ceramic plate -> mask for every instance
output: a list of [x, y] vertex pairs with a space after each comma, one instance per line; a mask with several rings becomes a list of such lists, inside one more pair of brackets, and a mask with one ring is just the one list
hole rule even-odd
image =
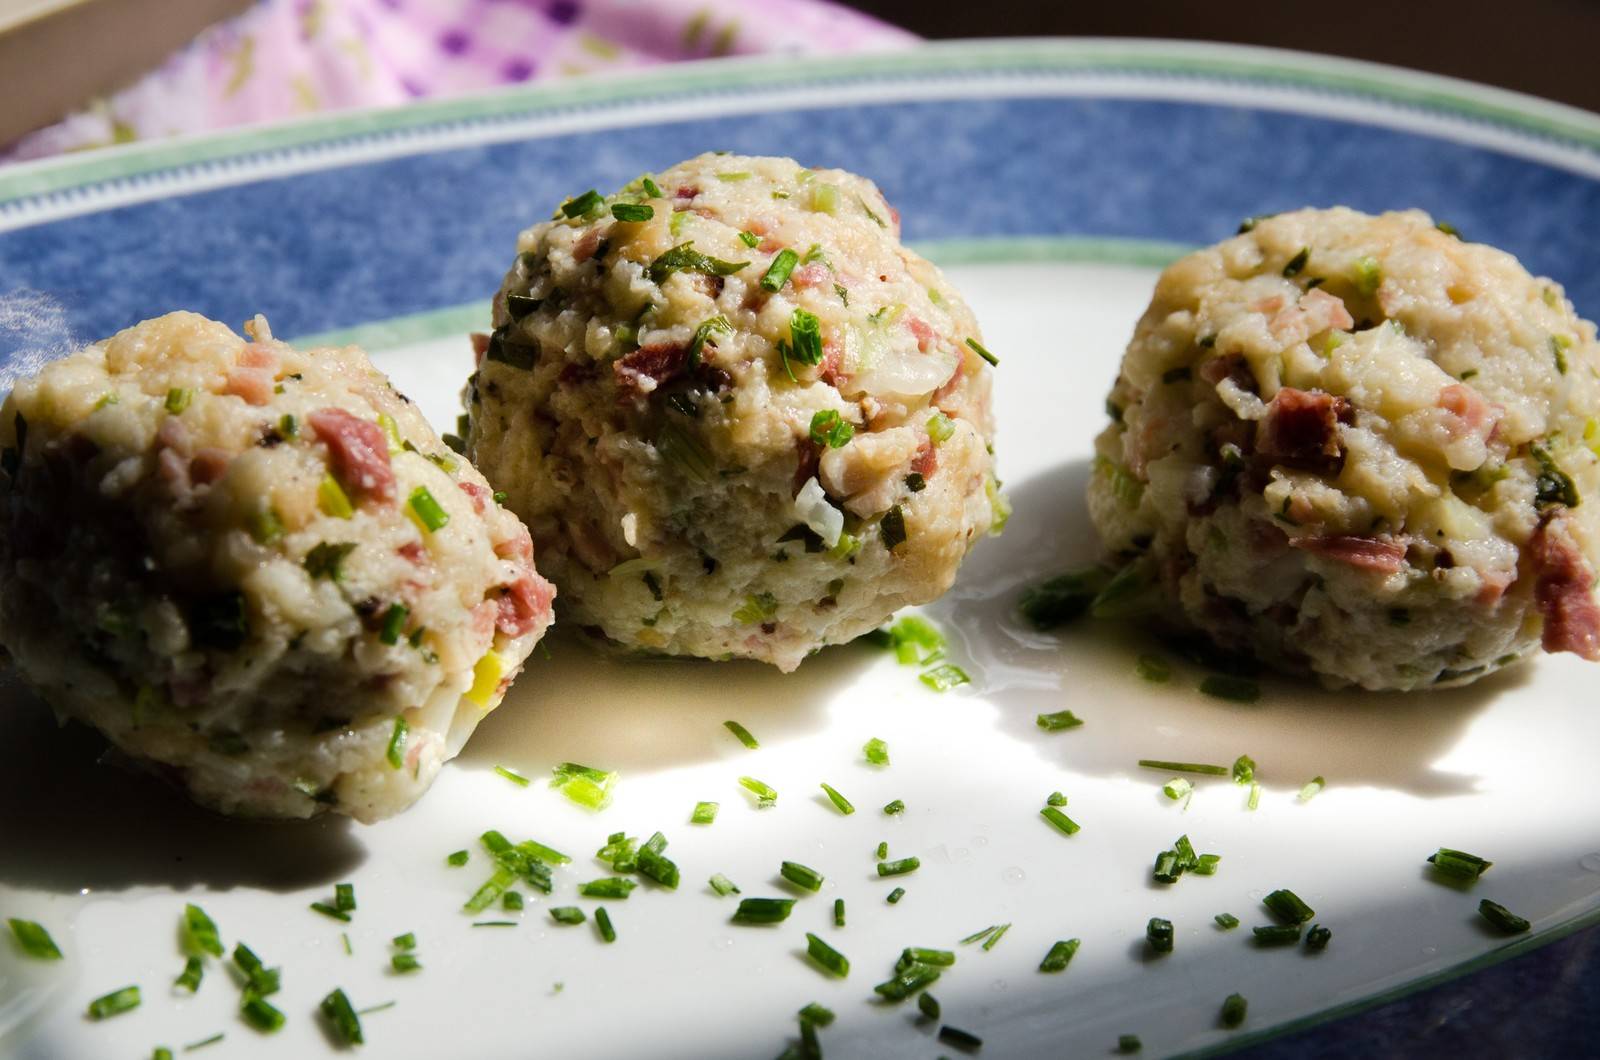
[[[950, 270], [998, 354], [999, 463], [1017, 511], [1003, 538], [981, 542], [948, 597], [927, 609], [973, 684], [939, 695], [880, 649], [830, 647], [789, 677], [755, 664], [610, 658], [558, 634], [419, 806], [381, 825], [220, 821], [109, 762], [7, 678], [0, 797], [0, 913], [45, 922], [68, 953], [47, 967], [0, 945], [0, 1048], [24, 1057], [136, 1056], [225, 1034], [206, 1056], [306, 1057], [332, 1052], [316, 1003], [336, 985], [365, 1009], [368, 1052], [393, 1057], [573, 1055], [776, 1056], [796, 1034], [795, 1011], [817, 1001], [839, 1013], [821, 1039], [830, 1056], [929, 1057], [953, 1051], [914, 1007], [873, 1000], [903, 946], [953, 948], [959, 958], [934, 987], [946, 1022], [983, 1038], [983, 1055], [1101, 1055], [1132, 1032], [1152, 1055], [1228, 1048], [1506, 956], [1594, 921], [1600, 906], [1600, 805], [1593, 797], [1593, 672], [1569, 656], [1541, 659], [1460, 691], [1405, 696], [1332, 694], [1270, 680], [1255, 706], [1206, 698], [1184, 663], [1160, 686], [1135, 677], [1138, 630], [1084, 627], [1041, 637], [1013, 616], [1020, 589], [1095, 552], [1081, 497], [1104, 392], [1160, 266], [1185, 248], [1228, 236], [1243, 216], [1300, 206], [1423, 207], [1563, 283], [1582, 312], [1600, 312], [1600, 118], [1487, 89], [1371, 66], [1236, 48], [1104, 42], [949, 45], [872, 59], [736, 62], [374, 113], [62, 160], [0, 172], [0, 348], [10, 372], [175, 307], [237, 323], [260, 310], [281, 336], [361, 341], [440, 426], [451, 424], [470, 357], [464, 332], [480, 326], [518, 230], [585, 187], [608, 188], [706, 149], [783, 154], [872, 176], [902, 212], [907, 237]], [[283, 972], [284, 1029], [263, 1037], [239, 1019], [236, 983], [216, 964], [194, 998], [175, 991], [178, 916], [188, 900]], [[547, 915], [605, 869], [591, 858], [609, 833], [659, 831], [683, 873], [676, 893], [649, 886], [609, 905], [617, 941]], [[573, 855], [520, 915], [460, 911], [489, 869], [475, 837], [490, 827]], [[1325, 953], [1254, 947], [1248, 928], [1269, 921], [1261, 896], [1287, 886], [1335, 933]], [[1260, 807], [1227, 778], [1200, 782], [1191, 801], [1171, 802], [1140, 758], [1230, 763], [1242, 753], [1259, 763]], [[541, 779], [569, 759], [621, 771], [614, 804], [597, 815], [567, 802]], [[740, 928], [706, 881], [717, 872], [752, 896], [799, 897], [786, 924]], [[1432, 881], [1422, 860], [1441, 844], [1478, 852], [1497, 864], [1470, 892]], [[1153, 883], [1152, 858], [1181, 835], [1222, 858], [1217, 875]], [[1490, 896], [1534, 921], [1534, 933], [1508, 944], [1477, 920], [1478, 898]], [[88, 1000], [131, 983], [144, 988], [141, 1008], [98, 1024], [82, 1016]], [[849, 978], [827, 977], [804, 956], [809, 931], [850, 957]], [[306, 908], [353, 881], [360, 907], [344, 926]], [[1037, 813], [1049, 792], [1063, 791], [1081, 832], [1064, 837]], [[822, 872], [821, 893], [794, 893], [777, 877], [786, 858]], [[423, 971], [393, 975], [390, 938], [414, 931]], [[1144, 925], [1156, 915], [1176, 924], [1175, 953], [1147, 957]], [[902, 878], [878, 878], [878, 843], [922, 866]], [[1063, 974], [1037, 970], [1055, 940], [1082, 942]], [[1220, 1027], [1218, 1005], [1233, 991], [1250, 999], [1241, 1029]], [[758, 809], [736, 781], [748, 774], [778, 789], [777, 805]], [[1034, 716], [1066, 708], [1082, 727], [1045, 733]], [[996, 923], [1012, 927], [991, 949], [958, 940]], [[891, 765], [869, 766], [860, 749], [873, 736], [889, 743]], [[748, 751], [721, 726], [737, 718], [762, 742]], [[843, 817], [819, 791], [826, 780], [858, 807]], [[714, 825], [688, 823], [698, 800], [722, 804]], [[493, 772], [499, 765], [536, 779], [524, 789]], [[1296, 793], [1319, 774], [1327, 789], [1306, 803]]]

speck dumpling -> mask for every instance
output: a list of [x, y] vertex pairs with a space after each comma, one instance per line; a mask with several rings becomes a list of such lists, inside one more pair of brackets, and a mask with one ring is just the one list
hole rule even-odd
[[247, 326], [248, 340], [194, 313], [174, 313], [138, 325], [53, 363], [18, 383], [0, 411], [5, 475], [0, 490], [0, 638], [29, 683], [61, 714], [92, 724], [123, 750], [171, 775], [200, 802], [230, 814], [304, 818], [329, 809], [369, 822], [409, 807], [493, 707], [550, 621], [553, 590], [534, 570], [531, 539], [518, 519], [495, 503], [482, 476], [445, 446], [419, 413], [356, 348], [299, 350], [273, 340], [260, 316]]
[[973, 542], [1004, 521], [992, 469], [991, 372], [974, 316], [935, 267], [900, 244], [898, 217], [871, 182], [841, 171], [805, 168], [788, 159], [706, 154], [630, 184], [615, 196], [583, 195], [519, 236], [518, 256], [494, 302], [494, 334], [480, 341], [481, 364], [469, 386], [470, 454], [533, 532], [543, 569], [560, 588], [563, 618], [627, 647], [661, 653], [758, 659], [790, 672], [810, 652], [871, 630], [900, 607], [933, 599], [948, 589]]
[[1108, 551], [1157, 577], [1191, 623], [1225, 648], [1251, 653], [1281, 670], [1314, 673], [1329, 685], [1406, 690], [1468, 683], [1538, 649], [1600, 658], [1600, 614], [1591, 592], [1600, 537], [1599, 459], [1600, 355], [1593, 324], [1579, 318], [1556, 283], [1531, 277], [1509, 253], [1463, 241], [1419, 211], [1370, 216], [1337, 207], [1259, 219], [1232, 239], [1184, 258], [1166, 270], [1127, 350], [1107, 406], [1114, 420], [1099, 437], [1089, 496], [1091, 514]]

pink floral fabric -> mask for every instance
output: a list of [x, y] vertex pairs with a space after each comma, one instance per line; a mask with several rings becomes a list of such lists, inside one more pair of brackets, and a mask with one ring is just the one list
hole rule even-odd
[[477, 92], [508, 84], [642, 67], [670, 61], [743, 54], [841, 52], [894, 48], [914, 43], [914, 36], [826, 0], [262, 0], [241, 16], [211, 28], [134, 85], [0, 150], [0, 161], [20, 161], [69, 151], [355, 107], [399, 104], [412, 99]]

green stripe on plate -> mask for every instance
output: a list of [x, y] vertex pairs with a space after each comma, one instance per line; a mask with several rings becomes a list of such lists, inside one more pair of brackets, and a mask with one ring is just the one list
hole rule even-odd
[[1481, 120], [1600, 151], [1600, 116], [1507, 91], [1381, 65], [1282, 51], [1221, 44], [1112, 40], [1019, 40], [1015, 41], [934, 43], [895, 53], [817, 58], [758, 57], [673, 65], [643, 74], [531, 86], [462, 99], [423, 102], [402, 107], [341, 113], [213, 135], [122, 146], [10, 167], [0, 178], [0, 203], [65, 189], [248, 154], [481, 121], [528, 119], [562, 110], [736, 92], [760, 92], [864, 79], [882, 82], [922, 77], [947, 79], [956, 74], [1167, 74], [1354, 95]]

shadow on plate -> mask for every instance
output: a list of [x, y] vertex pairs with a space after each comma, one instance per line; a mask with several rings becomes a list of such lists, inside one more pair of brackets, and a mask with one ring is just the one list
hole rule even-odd
[[731, 718], [744, 724], [764, 743], [774, 744], [823, 729], [829, 700], [851, 686], [855, 674], [881, 656], [882, 650], [859, 644], [828, 647], [805, 661], [795, 673], [786, 675], [767, 665], [750, 661], [716, 662], [690, 658], [650, 657], [614, 653], [592, 646], [580, 635], [557, 627], [545, 639], [549, 657], [538, 649], [500, 707], [482, 723], [458, 761], [486, 768], [502, 764], [530, 776], [545, 776], [560, 761], [573, 761], [637, 775], [715, 759], [739, 747], [721, 723]]
[[[1097, 559], [1099, 546], [1084, 501], [1090, 462], [1078, 459], [1013, 485], [1009, 492], [1016, 510], [1002, 540], [979, 545], [951, 593], [928, 610], [959, 643], [958, 656], [970, 661], [976, 685], [1000, 710], [1000, 724], [1027, 746], [1075, 771], [1112, 776], [1141, 774], [1158, 785], [1164, 778], [1135, 766], [1138, 758], [1229, 764], [1241, 753], [1255, 757], [1262, 783], [1295, 790], [1316, 774], [1343, 785], [1369, 785], [1429, 798], [1473, 791], [1477, 778], [1434, 769], [1483, 709], [1525, 681], [1529, 666], [1514, 667], [1464, 688], [1422, 693], [1333, 692], [1287, 679], [1264, 678], [1260, 702], [1242, 705], [1202, 695], [1195, 687], [1206, 672], [1179, 660], [1137, 623], [1096, 623], [1087, 619], [1049, 634], [1037, 633], [1017, 616], [1015, 603], [1023, 589], [1052, 574]], [[1134, 663], [1139, 653], [1156, 653], [1174, 665], [1171, 682], [1154, 685], [1135, 676]], [[1037, 713], [1073, 709], [1086, 724], [1068, 732], [1044, 734], [1035, 723]]]
[[107, 755], [108, 743], [89, 728], [74, 723], [59, 728], [50, 711], [9, 672], [0, 677], [0, 708], [5, 714], [6, 767], [0, 775], [0, 884], [64, 893], [85, 889], [114, 891], [142, 885], [223, 889], [240, 886], [286, 891], [346, 877], [366, 856], [344, 818], [276, 822], [228, 819], [195, 806], [169, 785]]

